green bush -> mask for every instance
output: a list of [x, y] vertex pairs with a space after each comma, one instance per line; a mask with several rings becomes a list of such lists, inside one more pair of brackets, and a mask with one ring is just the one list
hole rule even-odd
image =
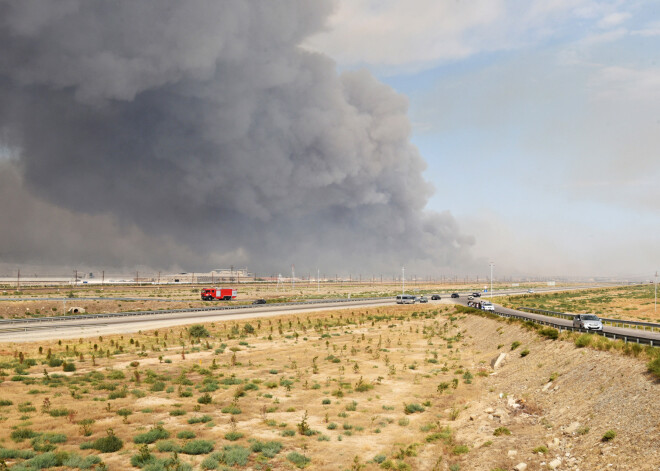
[[658, 355], [655, 359], [650, 361], [647, 366], [650, 373], [658, 379], [660, 379], [660, 355]]
[[469, 452], [469, 447], [465, 445], [457, 445], [452, 449], [452, 453], [455, 455], [465, 454]]
[[48, 362], [48, 366], [51, 367], [57, 367], [62, 366], [63, 362], [63, 360], [59, 358], [55, 357], [51, 357]]
[[224, 413], [227, 413], [235, 415], [240, 414], [242, 412], [240, 408], [232, 404], [230, 404], [230, 405], [223, 408], [220, 410]]
[[204, 326], [199, 324], [195, 324], [188, 329], [190, 337], [191, 336], [197, 338], [208, 337], [211, 335], [208, 331]]
[[602, 442], [607, 442], [613, 440], [616, 436], [616, 432], [612, 430], [608, 430], [603, 436], [601, 439]]
[[207, 423], [212, 421], [212, 417], [209, 415], [201, 415], [203, 416], [198, 416], [189, 418], [188, 420], [188, 424]]
[[191, 439], [196, 437], [196, 434], [192, 431], [188, 430], [185, 430], [181, 431], [177, 434], [177, 438], [182, 439]]
[[262, 455], [268, 458], [272, 458], [280, 452], [283, 446], [280, 442], [275, 441], [271, 441], [265, 442], [254, 441], [251, 445], [251, 449], [253, 452], [262, 453]]
[[72, 362], [67, 362], [63, 363], [63, 371], [66, 372], [75, 372], [76, 370], [75, 364]]
[[38, 433], [26, 428], [22, 429], [19, 428], [11, 432], [10, 436], [13, 441], [17, 442], [21, 442], [26, 439], [30, 439], [36, 437]]
[[230, 441], [235, 441], [243, 437], [244, 435], [243, 433], [237, 432], [227, 432], [229, 433], [225, 434], [225, 439], [229, 440]]
[[9, 400], [0, 400], [0, 406], [9, 406], [13, 405], [13, 402]]
[[46, 433], [36, 436], [38, 437], [33, 438], [31, 444], [34, 450], [38, 452], [47, 452], [52, 451], [56, 448], [55, 444], [58, 444], [66, 442], [67, 438], [65, 434]]
[[220, 460], [229, 466], [244, 466], [247, 464], [248, 458], [251, 452], [250, 449], [243, 447], [239, 445], [229, 445], [223, 447], [223, 450], [221, 454], [219, 454]]
[[52, 452], [48, 452], [41, 454], [37, 455], [25, 463], [30, 467], [27, 469], [40, 469], [49, 468], [61, 465], [63, 456], [57, 454]]
[[514, 341], [511, 345], [511, 350], [515, 350], [517, 348], [521, 345], [521, 342], [517, 341]]
[[322, 400], [322, 405], [327, 405], [331, 404], [331, 400], [326, 398]]
[[575, 341], [575, 343], [576, 347], [581, 348], [587, 347], [592, 344], [593, 340], [593, 334], [581, 334]]
[[140, 434], [136, 435], [133, 440], [135, 444], [150, 444], [156, 442], [157, 440], [166, 439], [170, 437], [170, 433], [161, 426], [158, 426], [153, 428], [147, 432]]
[[556, 329], [551, 327], [547, 327], [539, 330], [539, 334], [549, 339], [554, 340], [558, 339], [559, 335], [559, 331]]
[[[85, 448], [92, 448], [97, 450], [103, 453], [111, 453], [115, 452], [119, 450], [123, 447], [123, 441], [114, 435], [113, 429], [107, 429], [107, 436], [98, 439], [92, 442], [87, 442], [88, 445]], [[81, 449], [85, 449], [82, 447], [86, 444], [81, 444]]]
[[214, 470], [218, 469], [220, 462], [218, 458], [218, 454], [214, 453], [203, 460], [201, 464], [201, 468], [204, 470]]
[[6, 460], [9, 459], [30, 459], [34, 457], [35, 453], [31, 450], [8, 449], [0, 448], [0, 459]]
[[524, 350], [520, 352], [520, 357], [524, 357], [528, 355], [529, 355], [530, 351], [528, 349], [524, 349]]
[[303, 468], [307, 466], [310, 462], [311, 460], [307, 457], [304, 455], [300, 454], [296, 452], [292, 452], [287, 455], [287, 460], [288, 460], [292, 463], [299, 468]]
[[91, 455], [83, 457], [75, 453], [73, 453], [61, 463], [63, 464], [61, 465], [72, 468], [85, 469], [89, 469], [98, 464], [102, 461], [101, 458], [95, 455]]
[[508, 428], [504, 427], [497, 427], [493, 433], [494, 436], [509, 435], [511, 434], [511, 432]]
[[186, 411], [181, 409], [175, 409], [169, 412], [170, 416], [181, 416], [186, 414]]
[[408, 404], [404, 403], [404, 413], [407, 414], [411, 414], [415, 413], [420, 412], [420, 413], [425, 411], [424, 407], [416, 403], [412, 403]]
[[176, 442], [172, 440], [160, 440], [156, 442], [156, 449], [161, 452], [181, 452], [181, 446]]
[[214, 444], [212, 441], [204, 440], [193, 440], [186, 443], [180, 451], [185, 454], [196, 455], [209, 453], [214, 449]]
[[200, 404], [211, 404], [212, 402], [212, 398], [208, 392], [198, 398], [197, 401]]
[[69, 415], [72, 411], [68, 409], [64, 408], [60, 409], [52, 409], [49, 411], [49, 415], [53, 417], [64, 417]]

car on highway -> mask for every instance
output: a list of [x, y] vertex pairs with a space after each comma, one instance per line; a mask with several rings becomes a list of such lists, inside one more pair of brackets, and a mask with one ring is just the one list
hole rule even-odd
[[481, 293], [477, 292], [474, 292], [473, 291], [472, 296], [476, 298], [477, 297], [481, 297]]
[[421, 296], [417, 298], [417, 302], [422, 303], [428, 303], [428, 298], [425, 297], [425, 296]]
[[487, 311], [494, 311], [494, 307], [493, 304], [487, 301], [485, 301], [481, 303], [481, 309]]
[[264, 299], [257, 299], [252, 302], [253, 305], [263, 304], [265, 304], [268, 302]]
[[534, 293], [536, 292], [532, 289], [528, 289], [527, 292], [528, 293]]
[[470, 295], [466, 298], [469, 300], [473, 300], [474, 298], [474, 296], [472, 295]]
[[596, 331], [603, 332], [603, 325], [601, 320], [596, 315], [590, 314], [576, 314], [573, 320], [573, 327], [590, 331]]
[[441, 298], [442, 297], [438, 294], [434, 294], [431, 296], [431, 300], [440, 300]]
[[451, 298], [459, 298], [459, 294], [457, 293], [452, 293], [451, 296]]

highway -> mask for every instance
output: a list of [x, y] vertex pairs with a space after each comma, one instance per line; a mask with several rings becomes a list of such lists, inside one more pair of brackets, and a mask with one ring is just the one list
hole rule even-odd
[[[640, 342], [647, 343], [651, 343], [651, 345], [660, 346], [660, 332], [649, 331], [604, 325], [603, 330], [607, 337], [623, 338], [629, 341], [635, 341], [640, 338]], [[573, 330], [572, 320], [559, 318], [554, 316], [548, 316], [540, 314], [521, 311], [504, 307], [493, 303], [495, 308], [495, 312], [516, 317], [520, 317], [548, 324], [552, 324], [559, 326], [563, 329]], [[467, 294], [463, 294], [460, 298], [454, 300], [456, 304], [467, 306]], [[490, 298], [482, 298], [482, 300], [487, 300]]]

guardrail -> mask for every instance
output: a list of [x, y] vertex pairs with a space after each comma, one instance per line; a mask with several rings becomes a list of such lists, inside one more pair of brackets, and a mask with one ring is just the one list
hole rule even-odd
[[[636, 329], [641, 327], [645, 330], [649, 330], [654, 333], [657, 328], [660, 332], [660, 324], [654, 323], [606, 318], [600, 318], [603, 323], [621, 327], [630, 326]], [[522, 306], [515, 308], [518, 310], [522, 310], [547, 315], [564, 318], [571, 320], [575, 317], [576, 314], [554, 311], [544, 310]]]
[[[503, 312], [495, 310], [494, 313], [502, 317], [515, 318], [555, 328], [561, 332], [566, 331], [589, 333], [600, 335], [615, 340], [619, 339], [624, 341], [624, 343], [632, 342], [640, 344], [648, 344], [651, 346], [657, 346], [658, 343], [652, 339], [645, 337], [630, 335], [617, 334], [609, 332], [595, 332], [577, 328], [539, 319], [530, 318], [526, 316]], [[543, 311], [534, 309], [535, 312]], [[549, 313], [553, 311], [545, 311]], [[561, 314], [567, 314], [563, 313], [558, 313]]]
[[110, 313], [84, 314], [72, 316], [56, 316], [33, 318], [9, 319], [0, 319], [0, 327], [4, 325], [19, 324], [32, 324], [46, 322], [56, 322], [93, 319], [125, 317], [194, 312], [207, 312], [269, 307], [272, 306], [288, 306], [341, 303], [363, 301], [394, 300], [394, 298], [386, 297], [373, 297], [369, 298], [349, 298], [314, 300], [282, 303], [234, 305], [203, 308], [196, 308], [165, 310], [135, 311], [130, 311], [118, 313]]

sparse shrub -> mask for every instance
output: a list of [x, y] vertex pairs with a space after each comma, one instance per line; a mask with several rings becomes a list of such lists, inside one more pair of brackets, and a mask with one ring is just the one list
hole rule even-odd
[[548, 452], [548, 448], [545, 446], [540, 446], [535, 448], [531, 451], [534, 453], [546, 454]]
[[242, 413], [241, 409], [237, 406], [233, 404], [230, 404], [230, 405], [223, 408], [220, 410], [224, 413], [228, 413], [234, 415], [240, 414]]
[[28, 450], [10, 449], [0, 448], [0, 459], [6, 460], [7, 459], [29, 459], [33, 458], [36, 454], [32, 450]]
[[281, 431], [281, 435], [284, 437], [288, 437], [295, 436], [295, 431], [290, 429], [289, 429]]
[[201, 404], [211, 404], [212, 402], [212, 398], [209, 393], [205, 393], [197, 399], [197, 402]]
[[194, 455], [205, 454], [209, 453], [213, 450], [214, 446], [213, 441], [203, 440], [193, 440], [186, 443], [181, 450], [182, 453], [187, 454]]
[[196, 435], [193, 431], [189, 430], [182, 430], [184, 431], [180, 431], [177, 435], [177, 438], [182, 439], [191, 439], [196, 437]]
[[[156, 442], [156, 447], [158, 451], [163, 452], [177, 452], [177, 453], [181, 451], [181, 446], [176, 442], [172, 440], [160, 440]], [[147, 445], [142, 445], [145, 446]]]
[[227, 432], [229, 433], [225, 434], [225, 439], [226, 439], [230, 441], [234, 441], [238, 440], [244, 436], [244, 434], [239, 432]]
[[280, 452], [283, 446], [280, 442], [275, 441], [271, 441], [265, 442], [254, 441], [251, 445], [251, 449], [253, 452], [262, 453], [262, 455], [268, 458], [272, 458], [273, 457]]
[[496, 428], [493, 433], [494, 436], [509, 435], [511, 434], [511, 431], [506, 427], [501, 426], [501, 427]]
[[616, 432], [612, 430], [608, 430], [603, 436], [601, 439], [602, 442], [607, 442], [613, 440], [616, 436]]
[[542, 328], [538, 331], [540, 335], [541, 335], [549, 339], [554, 340], [558, 339], [559, 335], [559, 331], [557, 329], [550, 327], [545, 327], [547, 328]]
[[379, 464], [383, 463], [386, 459], [386, 455], [382, 454], [379, 454], [375, 456], [374, 457], [372, 460], [373, 461], [378, 464]]
[[212, 417], [209, 415], [201, 415], [203, 416], [192, 417], [188, 419], [188, 424], [207, 423], [212, 421]]
[[9, 406], [13, 405], [13, 402], [9, 400], [0, 400], [0, 406]]
[[297, 468], [304, 468], [312, 461], [304, 455], [300, 454], [296, 452], [292, 452], [287, 455], [287, 460], [294, 464]]
[[76, 367], [74, 363], [72, 362], [66, 362], [64, 363], [63, 364], [63, 371], [66, 372], [74, 372], [76, 371]]
[[156, 442], [157, 440], [166, 439], [170, 437], [170, 433], [161, 426], [156, 426], [147, 432], [140, 434], [136, 435], [133, 440], [135, 444], [150, 444]]
[[404, 413], [407, 414], [411, 414], [419, 412], [420, 413], [425, 411], [424, 407], [416, 403], [412, 403], [408, 404], [404, 403]]
[[322, 405], [327, 405], [331, 404], [331, 400], [326, 398], [322, 400]]
[[169, 412], [170, 416], [181, 416], [186, 414], [186, 411], [182, 409], [175, 409]]
[[593, 334], [580, 334], [582, 335], [578, 336], [575, 342], [576, 347], [581, 348], [588, 347], [593, 342], [593, 338], [594, 338]]
[[511, 345], [511, 349], [512, 351], [519, 347], [521, 344], [522, 343], [518, 341], [514, 341]]
[[527, 349], [524, 349], [524, 350], [520, 352], [520, 357], [524, 357], [528, 355], [531, 352]]
[[647, 365], [648, 370], [656, 379], [660, 379], [660, 355], [658, 355], [655, 359], [651, 360]]
[[13, 441], [17, 442], [21, 442], [26, 439], [30, 439], [35, 437], [39, 434], [30, 429], [24, 428], [20, 428], [11, 432], [10, 436]]
[[455, 455], [465, 454], [469, 452], [469, 447], [465, 445], [457, 445], [452, 449], [452, 453]]
[[223, 450], [220, 456], [222, 462], [229, 466], [244, 466], [247, 464], [248, 458], [251, 452], [250, 449], [243, 447], [239, 445], [229, 445], [223, 447]]
[[404, 417], [398, 420], [398, 425], [403, 426], [408, 426], [410, 422], [410, 420], [409, 419]]

